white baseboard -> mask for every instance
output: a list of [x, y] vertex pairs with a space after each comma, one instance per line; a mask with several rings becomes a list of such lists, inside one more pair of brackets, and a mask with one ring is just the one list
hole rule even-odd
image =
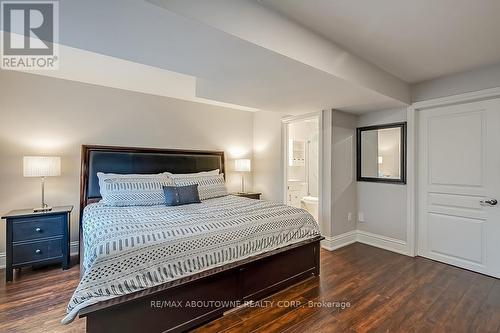
[[325, 240], [321, 241], [321, 246], [327, 250], [332, 251], [336, 249], [340, 248], [353, 243], [357, 241], [357, 234], [356, 230], [354, 230], [343, 234], [331, 237], [325, 236]]
[[79, 251], [79, 241], [71, 241], [70, 244], [70, 255], [77, 255]]
[[[79, 242], [77, 241], [71, 241], [70, 244], [70, 255], [77, 255], [79, 250]], [[4, 252], [5, 253], [0, 253], [0, 269], [2, 269], [6, 267], [6, 253]]]
[[409, 255], [407, 242], [400, 240], [380, 235], [364, 231], [358, 230], [357, 233], [357, 241], [361, 243], [369, 245], [387, 250], [405, 255]]
[[[325, 236], [325, 240], [321, 241], [322, 248], [331, 251], [335, 250], [353, 243], [358, 242], [380, 248], [405, 255], [409, 255], [407, 243], [404, 241], [360, 230], [355, 230], [332, 237]], [[70, 246], [70, 255], [77, 255], [79, 250], [79, 241], [71, 241]], [[6, 262], [6, 253], [0, 253], [0, 269], [5, 268]]]
[[380, 235], [360, 230], [354, 230], [343, 234], [331, 237], [326, 236], [321, 244], [324, 249], [332, 251], [353, 243], [358, 242], [380, 248], [405, 255], [409, 255], [407, 243], [404, 241]]

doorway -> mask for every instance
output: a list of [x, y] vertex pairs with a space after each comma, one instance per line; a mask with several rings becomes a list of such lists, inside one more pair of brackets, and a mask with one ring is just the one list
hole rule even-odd
[[289, 206], [306, 209], [319, 223], [320, 189], [320, 114], [309, 115], [309, 116], [287, 119], [284, 123], [285, 128], [284, 133], [285, 154], [284, 155], [285, 193], [285, 203]]
[[497, 203], [500, 198], [500, 156], [498, 148], [500, 144], [500, 99], [495, 99], [433, 108], [419, 111], [418, 159], [419, 163], [418, 174], [418, 255], [500, 278], [500, 207]]

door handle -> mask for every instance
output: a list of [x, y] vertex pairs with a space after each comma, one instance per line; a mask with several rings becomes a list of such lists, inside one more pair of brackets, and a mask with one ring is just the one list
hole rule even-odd
[[497, 205], [498, 201], [495, 199], [490, 199], [488, 200], [480, 200], [480, 204], [483, 205], [489, 206], [493, 206]]

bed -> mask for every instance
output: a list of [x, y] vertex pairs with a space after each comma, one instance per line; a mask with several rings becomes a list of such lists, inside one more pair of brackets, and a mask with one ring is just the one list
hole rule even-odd
[[64, 321], [69, 322], [75, 315], [86, 318], [88, 333], [113, 331], [128, 332], [171, 332], [184, 331], [219, 317], [226, 311], [247, 301], [257, 300], [307, 278], [319, 274], [319, 246], [321, 238], [316, 222], [302, 210], [275, 203], [231, 196], [209, 199], [197, 204], [174, 207], [159, 206], [147, 207], [110, 207], [99, 203], [100, 196], [97, 172], [150, 174], [162, 172], [187, 173], [219, 169], [224, 173], [224, 153], [215, 151], [195, 151], [93, 146], [82, 146], [81, 193], [81, 215], [80, 224], [81, 282], [68, 306], [69, 312]]

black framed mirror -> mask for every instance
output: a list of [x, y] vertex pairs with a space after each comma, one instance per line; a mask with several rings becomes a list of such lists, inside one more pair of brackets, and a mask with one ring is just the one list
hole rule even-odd
[[406, 184], [406, 122], [395, 123], [363, 127], [357, 128], [357, 181], [377, 182], [401, 184]]

